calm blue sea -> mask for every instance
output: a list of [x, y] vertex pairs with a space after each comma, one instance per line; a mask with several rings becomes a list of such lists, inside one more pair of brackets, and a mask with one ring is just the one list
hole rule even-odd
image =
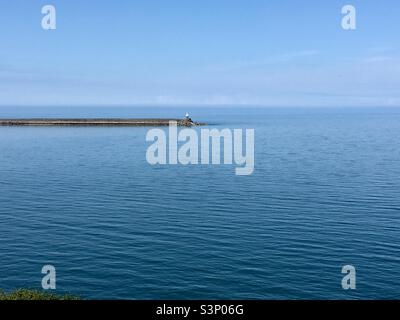
[[[0, 117], [182, 117], [187, 110], [195, 121], [206, 121], [216, 128], [255, 128], [255, 172], [250, 176], [235, 176], [233, 165], [151, 166], [145, 160], [147, 128], [58, 128], [0, 127], [0, 288], [7, 291], [20, 287], [41, 289], [42, 265], [51, 264], [57, 268], [57, 293], [69, 292], [85, 298], [136, 299], [371, 299], [400, 299], [400, 109], [368, 108], [281, 108], [55, 108], [0, 108]], [[357, 290], [343, 291], [341, 267], [348, 264], [356, 266]]]

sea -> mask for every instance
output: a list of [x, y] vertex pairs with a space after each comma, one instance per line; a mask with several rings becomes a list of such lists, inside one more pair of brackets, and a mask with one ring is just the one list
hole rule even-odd
[[[400, 108], [295, 107], [291, 108], [231, 107], [0, 107], [0, 118], [58, 117], [117, 118], [183, 118], [187, 111], [193, 120], [208, 123], [202, 128], [255, 129], [255, 163], [253, 175], [235, 176], [236, 165], [171, 165], [150, 165], [146, 159], [148, 127], [0, 127], [0, 289], [8, 292], [18, 288], [42, 289], [42, 266], [51, 265], [56, 268], [56, 293], [68, 293], [87, 299], [400, 299]], [[344, 289], [342, 267], [351, 265], [355, 271], [355, 289]]]

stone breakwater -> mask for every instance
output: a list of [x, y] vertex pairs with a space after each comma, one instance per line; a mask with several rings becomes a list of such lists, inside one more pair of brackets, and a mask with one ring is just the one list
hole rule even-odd
[[193, 122], [190, 118], [180, 119], [115, 119], [111, 118], [103, 119], [48, 119], [44, 118], [42, 119], [0, 119], [0, 126], [169, 126], [171, 121], [175, 121], [178, 126], [187, 126], [206, 125], [203, 123]]

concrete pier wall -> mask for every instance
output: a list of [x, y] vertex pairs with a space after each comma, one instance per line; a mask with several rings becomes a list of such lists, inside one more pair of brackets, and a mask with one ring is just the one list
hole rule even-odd
[[0, 119], [0, 126], [168, 126], [170, 121], [176, 121], [179, 126], [184, 126], [201, 125], [200, 123], [196, 123], [189, 119], [115, 119], [109, 118], [107, 119]]

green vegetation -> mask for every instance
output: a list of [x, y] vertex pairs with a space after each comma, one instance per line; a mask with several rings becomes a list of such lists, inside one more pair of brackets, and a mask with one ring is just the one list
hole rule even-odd
[[0, 290], [0, 300], [79, 300], [79, 298], [68, 294], [63, 295], [59, 295], [42, 291], [25, 289], [18, 289], [10, 293], [6, 293]]

